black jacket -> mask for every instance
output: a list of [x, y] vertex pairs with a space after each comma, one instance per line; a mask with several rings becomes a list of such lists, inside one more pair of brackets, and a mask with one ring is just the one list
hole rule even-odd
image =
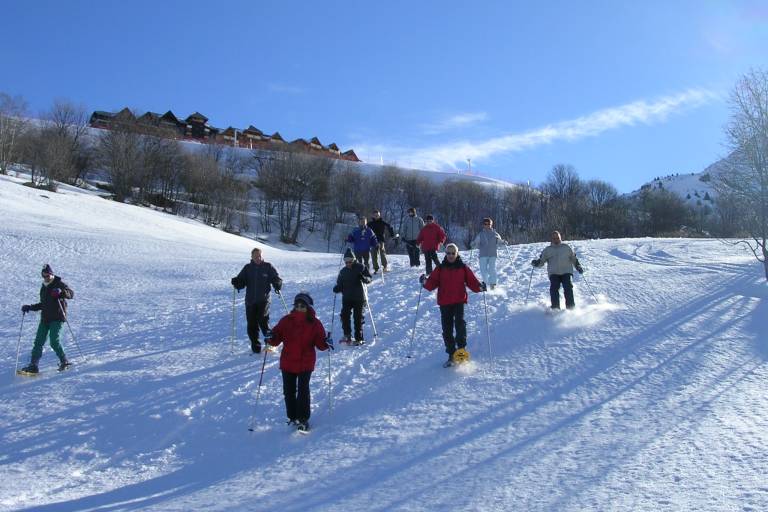
[[[384, 243], [386, 238], [394, 238], [395, 234], [393, 229], [390, 224], [389, 224], [380, 218], [378, 219], [373, 219], [368, 222], [368, 225], [374, 233], [379, 241], [379, 243]], [[388, 233], [388, 237], [385, 237], [385, 232]]]
[[363, 287], [363, 283], [371, 283], [371, 278], [370, 274], [364, 265], [355, 261], [350, 267], [345, 266], [341, 269], [337, 278], [337, 283], [334, 291], [341, 291], [343, 300], [365, 302], [365, 297]]
[[233, 285], [239, 290], [247, 287], [245, 301], [247, 305], [257, 303], [270, 302], [270, 285], [278, 293], [282, 286], [282, 281], [276, 270], [269, 262], [263, 261], [259, 265], [252, 261], [245, 265], [239, 274], [234, 278]]
[[[50, 284], [42, 284], [40, 291], [40, 302], [36, 304], [31, 305], [30, 310], [37, 311], [41, 311], [41, 322], [48, 323], [54, 321], [66, 321], [66, 312], [67, 306], [66, 299], [72, 299], [75, 293], [57, 276], [54, 277]], [[61, 294], [59, 298], [52, 297], [51, 292], [57, 288], [61, 290]]]

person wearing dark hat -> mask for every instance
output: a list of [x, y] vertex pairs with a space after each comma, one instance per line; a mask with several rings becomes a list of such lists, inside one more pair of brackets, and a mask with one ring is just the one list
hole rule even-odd
[[73, 291], [63, 282], [59, 276], [55, 276], [50, 266], [46, 264], [42, 269], [41, 273], [43, 280], [40, 290], [40, 302], [29, 305], [24, 305], [20, 308], [24, 314], [30, 311], [41, 311], [41, 317], [32, 351], [30, 364], [19, 371], [23, 373], [36, 375], [39, 371], [38, 364], [41, 358], [46, 338], [48, 338], [51, 347], [59, 358], [59, 372], [71, 366], [59, 341], [62, 323], [66, 321], [67, 299], [72, 299], [74, 295]]
[[380, 211], [377, 209], [372, 210], [372, 220], [367, 224], [376, 236], [378, 242], [377, 246], [373, 247], [371, 251], [374, 271], [374, 275], [379, 269], [379, 259], [381, 262], [381, 267], [383, 272], [388, 272], [388, 263], [386, 255], [386, 241], [388, 238], [397, 241], [400, 235], [395, 233], [391, 225], [382, 219]]
[[440, 264], [437, 253], [440, 249], [440, 246], [446, 242], [447, 238], [446, 234], [442, 228], [434, 220], [433, 216], [430, 214], [425, 217], [426, 224], [420, 231], [416, 241], [421, 247], [421, 249], [425, 256], [426, 264], [426, 274], [430, 275], [433, 268], [433, 263], [436, 267]]
[[282, 287], [282, 281], [277, 271], [270, 263], [263, 260], [261, 248], [254, 248], [251, 253], [251, 261], [243, 267], [239, 274], [230, 281], [238, 291], [246, 287], [245, 305], [246, 309], [247, 330], [251, 345], [252, 352], [257, 353], [261, 352], [261, 344], [259, 340], [259, 329], [265, 337], [269, 331], [270, 292], [272, 288], [278, 295]]
[[425, 224], [423, 219], [416, 214], [416, 209], [412, 207], [407, 210], [408, 216], [402, 222], [400, 231], [405, 242], [409, 257], [411, 267], [418, 267], [420, 264], [420, 250], [416, 240], [421, 230]]
[[358, 219], [358, 225], [347, 237], [346, 241], [351, 244], [357, 261], [365, 264], [366, 269], [370, 270], [370, 264], [369, 262], [371, 249], [377, 247], [378, 243], [376, 236], [370, 227], [367, 226], [367, 220], [365, 216], [361, 215]]
[[282, 373], [285, 404], [288, 423], [296, 426], [299, 431], [308, 432], [311, 409], [309, 382], [316, 363], [316, 349], [323, 351], [333, 348], [333, 343], [313, 309], [313, 299], [307, 292], [301, 292], [295, 296], [292, 311], [281, 319], [264, 340], [270, 345], [277, 346], [283, 342], [283, 348], [280, 359], [280, 368]]
[[[363, 311], [366, 304], [364, 286], [371, 282], [371, 276], [367, 269], [360, 263], [356, 262], [351, 250], [347, 249], [344, 258], [345, 266], [340, 270], [336, 284], [333, 289], [333, 293], [342, 293], [342, 306], [340, 315], [344, 336], [340, 341], [348, 344], [359, 345], [364, 342], [362, 326], [363, 320]], [[352, 338], [351, 317], [354, 316], [354, 338]]]

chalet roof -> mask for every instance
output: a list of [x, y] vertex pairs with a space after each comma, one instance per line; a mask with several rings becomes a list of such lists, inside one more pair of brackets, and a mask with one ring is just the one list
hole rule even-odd
[[271, 139], [283, 142], [285, 142], [284, 138], [278, 133], [280, 132], [275, 132], [275, 133], [271, 135]]
[[96, 116], [105, 117], [112, 117], [115, 115], [111, 112], [103, 111], [95, 111], [92, 113], [92, 117]]
[[360, 161], [355, 152], [351, 149], [343, 153], [342, 154], [342, 155], [351, 159], [353, 159], [356, 161]]
[[309, 144], [306, 140], [302, 138], [298, 138], [290, 142], [290, 144], [305, 145], [309, 145]]
[[319, 137], [314, 137], [310, 140], [310, 144], [315, 144], [321, 147], [324, 147], [318, 138]]
[[339, 147], [334, 143], [331, 143], [328, 147], [328, 149], [330, 149], [334, 151], [339, 151]]
[[133, 112], [127, 107], [114, 114], [114, 117], [118, 118], [122, 118], [135, 119]]
[[250, 126], [243, 132], [247, 133], [251, 133], [259, 135], [263, 135], [263, 132], [257, 128], [252, 125], [248, 125]]
[[208, 121], [208, 118], [198, 112], [194, 112], [186, 118], [187, 123], [191, 120], [195, 120], [198, 119], [203, 121], [204, 123]]
[[229, 126], [229, 127], [221, 131], [222, 135], [234, 136], [234, 134], [237, 129], [231, 126]]
[[157, 113], [151, 112], [146, 112], [138, 118], [141, 121], [146, 121], [154, 123], [158, 122], [161, 116]]
[[162, 120], [167, 120], [173, 122], [177, 124], [182, 124], [180, 120], [169, 110], [164, 114], [161, 117]]

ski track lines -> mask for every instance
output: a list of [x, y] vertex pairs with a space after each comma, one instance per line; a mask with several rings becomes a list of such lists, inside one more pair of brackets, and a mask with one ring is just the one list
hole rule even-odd
[[[55, 357], [47, 347], [42, 363], [43, 375], [32, 380], [0, 375], [0, 443], [0, 510], [733, 510], [765, 510], [768, 506], [767, 463], [761, 455], [767, 439], [765, 384], [768, 350], [759, 341], [766, 328], [766, 291], [748, 258], [710, 241], [640, 239], [574, 243], [598, 303], [580, 276], [574, 276], [578, 310], [547, 316], [548, 286], [545, 269], [533, 270], [529, 303], [525, 302], [532, 260], [545, 244], [511, 247], [498, 256], [499, 288], [486, 294], [495, 361], [489, 361], [482, 294], [471, 294], [466, 312], [472, 363], [446, 370], [435, 293], [423, 292], [411, 359], [407, 358], [421, 271], [408, 268], [405, 256], [391, 256], [394, 271], [368, 288], [380, 338], [373, 343], [372, 325], [366, 313], [366, 346], [333, 351], [333, 412], [328, 414], [328, 355], [320, 352], [313, 379], [313, 432], [305, 437], [285, 427], [278, 353], [268, 353], [259, 403], [254, 404], [263, 355], [249, 355], [241, 293], [236, 296], [237, 338], [231, 355], [232, 291], [227, 282], [242, 266], [254, 242], [220, 237], [208, 249], [193, 225], [185, 235], [148, 231], [149, 242], [127, 227], [119, 243], [105, 231], [82, 229], [56, 237], [11, 209], [11, 227], [0, 227], [0, 267], [10, 289], [0, 305], [0, 330], [7, 341], [2, 366], [13, 367], [20, 317], [17, 306], [37, 299], [38, 268], [55, 250], [61, 253], [51, 262], [78, 294], [71, 304], [72, 327], [89, 362], [83, 364], [66, 326], [61, 335], [75, 367], [62, 375], [55, 372]], [[302, 288], [312, 292], [319, 317], [328, 329], [339, 257], [267, 251], [286, 281], [286, 301]], [[27, 315], [22, 342], [22, 361], [26, 361], [38, 316]], [[273, 323], [285, 313], [278, 296], [270, 309]], [[340, 295], [335, 306], [334, 335], [340, 338]], [[42, 209], [54, 226], [58, 220], [41, 198]], [[469, 263], [477, 271], [476, 253]]]

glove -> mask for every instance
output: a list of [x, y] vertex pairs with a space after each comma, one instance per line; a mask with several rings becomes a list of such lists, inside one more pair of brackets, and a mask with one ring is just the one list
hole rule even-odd
[[239, 281], [238, 281], [237, 277], [234, 277], [231, 279], [231, 283], [233, 287], [238, 288]]
[[21, 310], [24, 313], [26, 313], [30, 311], [31, 310], [31, 306], [29, 305], [22, 305]]
[[419, 281], [422, 286], [423, 286], [427, 279], [427, 277], [425, 274], [421, 274], [419, 278]]
[[531, 261], [531, 265], [534, 266], [539, 266], [540, 264], [540, 259], [535, 259]]
[[275, 283], [277, 284], [273, 284], [273, 288], [276, 293], [280, 294], [281, 289], [282, 287], [282, 283]]
[[486, 292], [487, 290], [487, 286], [485, 282], [481, 282], [480, 285], [481, 291]]
[[55, 288], [50, 291], [51, 298], [52, 297], [57, 299], [61, 297], [63, 292], [62, 291], [60, 288]]
[[365, 284], [370, 284], [372, 281], [371, 277], [366, 276], [361, 274], [360, 280]]
[[396, 239], [399, 239], [400, 238], [400, 234], [398, 233], [394, 235], [395, 240]]
[[264, 334], [264, 339], [265, 343], [270, 344], [271, 341], [273, 341], [274, 336], [272, 331], [271, 330]]
[[341, 286], [337, 285], [336, 284], [333, 288], [333, 293], [335, 293], [336, 294], [341, 292], [342, 291]]
[[582, 274], [584, 271], [583, 267], [578, 263], [574, 264], [575, 268], [579, 274]]
[[334, 343], [330, 333], [328, 333], [326, 338], [325, 340], [326, 344], [330, 347], [331, 350], [335, 350]]

